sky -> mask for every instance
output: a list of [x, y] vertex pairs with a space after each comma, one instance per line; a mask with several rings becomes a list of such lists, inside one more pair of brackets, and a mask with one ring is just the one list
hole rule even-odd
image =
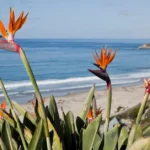
[[142, 39], [145, 38], [150, 38], [150, 0], [96, 0], [1, 0], [0, 7], [0, 19], [4, 22], [5, 26], [8, 26], [9, 10], [10, 7], [13, 7], [15, 11], [16, 17], [17, 17], [23, 9], [25, 13], [29, 12], [29, 15], [27, 21], [21, 29], [16, 34], [16, 38], [87, 38], [110, 39], [116, 39], [123, 38], [121, 39], [132, 38], [138, 38]]

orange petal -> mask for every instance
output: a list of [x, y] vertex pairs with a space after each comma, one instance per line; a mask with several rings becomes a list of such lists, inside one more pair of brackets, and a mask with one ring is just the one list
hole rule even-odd
[[105, 109], [102, 109], [99, 107], [96, 114], [97, 116], [102, 113], [102, 111]]
[[99, 64], [99, 60], [97, 58], [94, 54], [92, 51], [92, 53], [96, 63]]
[[5, 27], [1, 20], [0, 21], [0, 31], [2, 34], [3, 38], [7, 39], [5, 38], [7, 38], [7, 35]]
[[107, 66], [107, 48], [105, 47], [103, 52], [103, 56], [104, 58], [103, 57], [104, 61], [104, 65]]
[[110, 55], [111, 57], [112, 49], [110, 49], [107, 56], [109, 56]]
[[92, 119], [93, 117], [92, 110], [89, 110], [88, 115], [87, 114], [88, 119]]
[[23, 25], [26, 21], [28, 14], [28, 12], [24, 18], [23, 17], [21, 23], [17, 30], [19, 30]]
[[114, 53], [110, 58], [108, 62], [108, 64], [111, 63], [114, 58], [116, 54], [116, 50]]
[[96, 56], [98, 60], [100, 60], [100, 56], [98, 55], [96, 51], [95, 52]]
[[19, 21], [21, 17], [22, 19], [23, 17], [24, 12], [23, 10], [20, 14], [20, 15], [16, 21], [15, 20], [14, 28], [15, 26]]
[[0, 118], [4, 117], [3, 116], [1, 112], [0, 113]]
[[103, 64], [102, 65], [101, 61], [99, 61], [98, 65], [101, 67]]
[[10, 8], [10, 10], [11, 16], [10, 14], [12, 22], [12, 26], [14, 26], [15, 22], [15, 18], [14, 9], [12, 8]]
[[105, 59], [105, 55], [102, 49], [100, 51], [100, 56], [101, 60], [100, 58], [101, 62], [101, 63], [100, 67], [104, 69], [106, 68]]
[[18, 22], [17, 21], [17, 25], [15, 22], [15, 27], [13, 27], [13, 34], [15, 34], [17, 32], [21, 25], [21, 17]]
[[13, 33], [13, 29], [14, 17], [14, 11], [11, 7], [10, 9], [10, 15], [8, 27], [8, 32], [12, 34]]
[[105, 47], [104, 50], [104, 54], [108, 53], [107, 52], [107, 47]]
[[107, 65], [109, 61], [111, 55], [112, 49], [110, 49], [107, 56]]
[[105, 69], [107, 66], [108, 65], [103, 64], [102, 63], [101, 68]]
[[1, 109], [5, 110], [6, 106], [6, 101], [4, 100], [1, 105]]
[[107, 66], [106, 61], [105, 63], [105, 58], [101, 68], [105, 69]]
[[100, 59], [95, 56], [94, 55], [93, 53], [94, 58], [96, 62], [96, 65], [97, 63], [100, 67], [102, 64], [102, 63]]
[[22, 10], [22, 12], [19, 17], [15, 23], [13, 27], [13, 34], [15, 34], [18, 29], [22, 27], [20, 27], [22, 23], [22, 20], [24, 12]]
[[106, 55], [107, 51], [107, 48], [105, 47], [103, 51], [103, 58], [102, 56], [103, 59], [102, 68], [105, 69], [107, 65], [107, 53]]
[[25, 14], [27, 15], [22, 19], [22, 25], [25, 23], [29, 13]]
[[101, 48], [100, 53], [100, 59], [103, 65], [104, 60], [103, 62], [103, 52]]

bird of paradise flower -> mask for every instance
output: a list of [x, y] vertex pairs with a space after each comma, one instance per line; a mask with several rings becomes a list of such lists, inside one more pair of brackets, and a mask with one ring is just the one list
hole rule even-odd
[[[4, 99], [0, 105], [0, 110], [1, 108], [4, 112], [6, 108], [6, 101]], [[3, 119], [3, 115], [0, 111], [0, 118]]]
[[93, 53], [94, 58], [96, 63], [93, 64], [99, 68], [99, 70], [93, 70], [89, 69], [89, 71], [106, 82], [107, 86], [108, 94], [107, 111], [106, 112], [105, 127], [104, 132], [106, 133], [108, 130], [109, 125], [109, 121], [111, 109], [112, 93], [111, 81], [109, 76], [106, 70], [108, 65], [111, 63], [116, 55], [116, 51], [112, 54], [111, 55], [112, 51], [112, 50], [111, 48], [108, 52], [106, 46], [103, 51], [101, 48], [100, 53], [100, 54], [99, 56], [96, 52], [96, 54]]
[[[43, 119], [45, 135], [46, 137], [47, 146], [48, 150], [52, 150], [51, 145], [49, 134], [48, 126], [45, 109], [44, 110], [44, 105], [41, 94], [40, 92], [35, 78], [30, 65], [26, 56], [23, 50], [19, 44], [15, 42], [14, 37], [15, 37], [15, 33], [24, 25], [27, 19], [28, 13], [24, 16], [24, 12], [22, 11], [20, 15], [16, 21], [15, 18], [14, 9], [12, 8], [10, 8], [9, 22], [8, 25], [8, 31], [6, 31], [6, 29], [2, 21], [0, 19], [0, 32], [2, 33], [2, 37], [3, 39], [0, 38], [0, 49], [8, 50], [10, 51], [19, 53], [20, 56], [25, 68], [30, 79], [32, 83], [35, 90], [35, 93], [37, 98], [40, 103], [41, 107], [41, 118]], [[23, 136], [22, 135], [22, 140], [24, 148], [25, 149], [27, 149], [27, 147]], [[7, 102], [11, 105], [9, 105], [12, 109], [13, 110], [11, 102], [8, 97]], [[1, 79], [1, 86], [5, 91], [5, 88]], [[20, 134], [23, 135], [21, 129], [20, 127]], [[14, 115], [16, 114], [14, 113], [13, 113]], [[7, 96], [7, 94], [5, 95]]]
[[[88, 110], [87, 119], [88, 123], [92, 122], [94, 119], [92, 107], [91, 106], [89, 112]], [[102, 109], [99, 107], [96, 112], [96, 117], [100, 114], [101, 114], [104, 109]]]

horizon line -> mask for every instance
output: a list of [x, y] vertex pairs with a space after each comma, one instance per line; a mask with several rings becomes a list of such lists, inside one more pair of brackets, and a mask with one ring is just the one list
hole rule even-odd
[[30, 38], [24, 37], [20, 37], [16, 38], [17, 40], [20, 39], [49, 39], [56, 40], [54, 39], [59, 40], [59, 39], [64, 40], [131, 40], [129, 39], [134, 40], [150, 40], [150, 38], [43, 38], [35, 37], [37, 38], [32, 38], [28, 37]]

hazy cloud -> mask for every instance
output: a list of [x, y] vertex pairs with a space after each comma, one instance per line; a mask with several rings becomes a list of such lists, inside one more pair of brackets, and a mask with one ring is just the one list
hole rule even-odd
[[116, 2], [118, 1], [111, 0], [108, 0], [104, 1], [103, 5], [106, 7], [115, 7], [120, 6], [120, 3]]
[[130, 17], [131, 16], [138, 16], [140, 14], [136, 12], [135, 12], [125, 9], [124, 10], [120, 10], [119, 15], [122, 16]]

